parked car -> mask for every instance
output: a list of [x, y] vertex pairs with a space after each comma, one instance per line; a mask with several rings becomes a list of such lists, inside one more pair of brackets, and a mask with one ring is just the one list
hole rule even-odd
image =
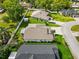
[[2, 8], [0, 8], [0, 13], [3, 13], [4, 11], [4, 9]]

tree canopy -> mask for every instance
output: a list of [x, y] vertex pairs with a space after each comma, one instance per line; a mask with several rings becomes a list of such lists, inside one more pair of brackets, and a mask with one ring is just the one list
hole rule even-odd
[[50, 10], [58, 10], [66, 8], [64, 9], [66, 9], [70, 8], [71, 2], [70, 0], [25, 0], [28, 2], [32, 4], [34, 6], [32, 7], [39, 8], [44, 8]]
[[19, 5], [19, 0], [6, 0], [3, 2], [3, 6], [5, 10], [6, 9], [8, 14], [10, 18], [10, 19], [15, 20], [19, 20], [20, 16], [21, 17], [24, 10], [23, 11], [23, 7], [21, 7], [20, 3]]

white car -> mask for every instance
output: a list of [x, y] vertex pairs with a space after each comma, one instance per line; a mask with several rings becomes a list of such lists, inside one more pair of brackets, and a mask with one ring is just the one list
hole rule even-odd
[[5, 9], [0, 8], [0, 12], [1, 14], [4, 10]]

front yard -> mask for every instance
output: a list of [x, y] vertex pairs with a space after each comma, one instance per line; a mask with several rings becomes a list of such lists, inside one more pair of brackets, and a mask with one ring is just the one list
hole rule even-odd
[[55, 13], [57, 14], [49, 14], [49, 16], [51, 16], [54, 20], [62, 22], [66, 22], [75, 21], [72, 17], [65, 16]]

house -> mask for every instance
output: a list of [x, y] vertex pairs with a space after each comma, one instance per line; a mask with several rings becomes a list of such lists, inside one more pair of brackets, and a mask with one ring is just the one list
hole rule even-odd
[[71, 0], [74, 2], [79, 2], [79, 0]]
[[73, 15], [75, 16], [73, 17], [79, 17], [79, 0], [72, 0], [73, 2], [71, 5], [71, 7], [74, 11]]
[[79, 1], [78, 3], [76, 2], [75, 2], [71, 4], [71, 7], [74, 8], [79, 8]]
[[78, 14], [76, 10], [72, 9], [65, 9], [60, 11], [62, 15], [66, 16], [70, 16], [73, 17], [73, 16]]
[[[71, 5], [71, 9], [65, 9], [60, 11], [62, 15], [67, 16], [75, 17], [79, 17], [79, 0], [72, 0], [73, 3]], [[78, 2], [78, 3], [77, 4], [77, 2]]]
[[30, 16], [36, 18], [47, 21], [53, 19], [49, 16], [48, 15], [49, 13], [45, 11], [41, 10], [35, 10], [37, 11], [33, 11], [32, 15]]
[[[15, 58], [16, 59], [61, 59], [59, 57], [58, 50], [55, 46], [51, 45], [27, 45], [23, 44], [18, 50], [16, 55]], [[10, 58], [10, 57], [9, 56], [9, 58]]]
[[50, 41], [54, 40], [54, 33], [53, 35], [52, 30], [48, 27], [44, 25], [46, 24], [29, 24], [25, 29], [25, 31], [22, 31], [25, 33], [22, 33], [24, 40], [25, 41], [39, 41], [37, 42], [42, 41]]
[[32, 8], [32, 4], [24, 2], [20, 2], [20, 5], [25, 8]]

